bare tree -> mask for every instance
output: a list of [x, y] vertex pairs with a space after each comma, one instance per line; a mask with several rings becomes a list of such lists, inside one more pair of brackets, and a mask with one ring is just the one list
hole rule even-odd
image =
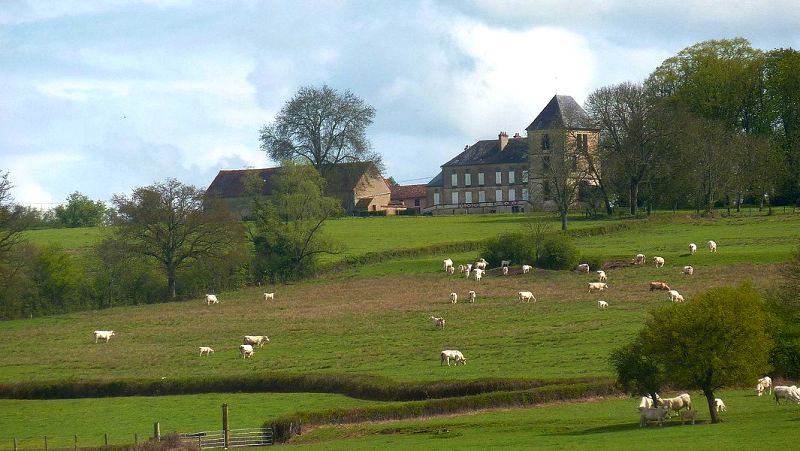
[[203, 191], [191, 185], [185, 185], [174, 179], [148, 186], [136, 188], [130, 198], [123, 195], [115, 195], [112, 201], [119, 213], [115, 220], [117, 239], [125, 243], [133, 253], [154, 259], [162, 265], [166, 273], [170, 298], [176, 298], [176, 280], [178, 270], [201, 258], [212, 258], [228, 252], [230, 248], [244, 242], [246, 236], [242, 225], [217, 199], [205, 197]]
[[8, 177], [8, 172], [4, 172], [0, 177], [0, 263], [6, 263], [9, 255], [13, 248], [23, 241], [22, 233], [27, 227], [27, 223], [24, 219], [23, 210], [15, 207], [10, 191], [13, 186]]
[[373, 161], [380, 166], [380, 156], [370, 151], [370, 145], [365, 133], [367, 127], [372, 124], [376, 111], [361, 99], [348, 90], [341, 93], [325, 85], [319, 88], [309, 86], [301, 88], [293, 98], [286, 102], [271, 124], [264, 126], [260, 131], [261, 148], [275, 161], [292, 161], [297, 163], [313, 165], [324, 178], [329, 167], [343, 162]]

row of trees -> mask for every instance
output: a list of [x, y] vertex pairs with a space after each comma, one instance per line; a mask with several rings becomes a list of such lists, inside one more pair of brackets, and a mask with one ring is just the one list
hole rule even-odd
[[36, 246], [26, 241], [23, 234], [31, 223], [23, 210], [17, 208], [10, 196], [11, 183], [6, 172], [0, 180], [0, 319], [27, 317], [118, 305], [159, 302], [240, 287], [258, 281], [288, 281], [314, 273], [320, 254], [336, 251], [320, 232], [323, 222], [342, 211], [337, 199], [323, 196], [324, 181], [312, 166], [287, 163], [276, 184], [275, 194], [268, 201], [253, 199], [255, 222], [248, 226], [233, 216], [220, 199], [206, 196], [202, 190], [173, 179], [134, 189], [130, 196], [116, 195], [105, 213], [101, 241], [89, 251], [77, 255], [57, 246]]

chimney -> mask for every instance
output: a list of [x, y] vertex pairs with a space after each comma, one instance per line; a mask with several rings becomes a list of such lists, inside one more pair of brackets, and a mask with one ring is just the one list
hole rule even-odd
[[501, 131], [498, 136], [499, 136], [499, 144], [500, 152], [504, 150], [508, 143], [508, 134], [505, 132]]
[[521, 138], [520, 134], [519, 133], [515, 133], [513, 137], [514, 138]]

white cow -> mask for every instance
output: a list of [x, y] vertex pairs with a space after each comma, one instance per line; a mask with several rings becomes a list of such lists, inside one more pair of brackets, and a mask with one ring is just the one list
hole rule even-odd
[[598, 308], [607, 308], [608, 306], [608, 305], [607, 301], [599, 300], [598, 299], [597, 305], [598, 303]]
[[468, 294], [468, 298], [471, 303], [474, 303], [476, 298], [476, 292], [474, 291], [469, 291]]
[[453, 267], [453, 263], [452, 259], [449, 258], [444, 260], [443, 259], [444, 271], [448, 272], [448, 268]]
[[688, 265], [686, 266], [684, 266], [682, 272], [685, 275], [689, 275], [689, 276], [693, 275], [694, 270], [692, 266]]
[[475, 268], [473, 271], [475, 276], [475, 280], [478, 281], [480, 281], [482, 276], [484, 272], [484, 270], [479, 268]]
[[507, 277], [509, 270], [508, 266], [503, 266], [502, 269], [502, 274]]
[[445, 324], [445, 320], [446, 319], [433, 316], [429, 317], [433, 322], [435, 327], [440, 329], [444, 329], [443, 328]]
[[210, 355], [210, 353], [214, 353], [214, 351], [211, 347], [205, 346], [201, 346], [199, 347], [200, 355], [201, 356], [205, 353], [206, 355]]
[[608, 288], [609, 288], [607, 283], [601, 282], [591, 282], [589, 283], [588, 284], [588, 292], [597, 291], [602, 291]]
[[265, 301], [274, 300], [274, 292], [272, 293], [263, 293]]
[[450, 360], [454, 360], [456, 367], [460, 363], [465, 366], [466, 362], [466, 359], [460, 351], [456, 350], [443, 350], [440, 354], [440, 358], [441, 360], [440, 365], [442, 365], [446, 362], [449, 367], [450, 365]]
[[[653, 401], [651, 397], [649, 396], [643, 396], [640, 403], [639, 407], [640, 411], [643, 408], [652, 408], [653, 406]], [[657, 401], [661, 402], [661, 398], [656, 392], [656, 397]]]
[[518, 293], [518, 300], [521, 302], [528, 302], [532, 299], [536, 303], [536, 299], [531, 291], [521, 291], [519, 292]]
[[654, 263], [656, 268], [663, 267], [665, 263], [664, 257], [656, 256], [653, 259]]
[[694, 243], [690, 243], [688, 246], [690, 255], [694, 255], [696, 253], [697, 249], [697, 245]]
[[658, 407], [650, 408], [640, 408], [640, 427], [644, 427], [647, 423], [647, 421], [657, 421], [659, 426], [662, 426], [664, 421], [668, 414], [668, 409], [662, 405]]
[[486, 268], [488, 263], [485, 259], [481, 258], [481, 259], [477, 261], [474, 265], [474, 268], [485, 270]]
[[502, 260], [501, 263], [501, 267], [505, 267], [510, 266], [511, 261], [509, 260]]
[[597, 278], [599, 282], [606, 282], [607, 280], [607, 276], [604, 270], [598, 270], [596, 271], [597, 275]]
[[256, 345], [259, 347], [263, 347], [263, 344], [271, 342], [267, 336], [244, 336], [243, 340], [243, 344], [248, 345]]
[[252, 345], [247, 344], [243, 344], [239, 346], [240, 355], [245, 359], [253, 356], [254, 352], [254, 349]]
[[457, 303], [458, 297], [457, 293], [453, 292], [452, 291], [449, 295], [450, 302], [454, 304]]
[[727, 411], [727, 408], [722, 399], [718, 398], [715, 398], [715, 408], [716, 412], [723, 412]]
[[219, 302], [215, 294], [206, 294], [206, 299], [207, 305], [214, 304], [218, 304]]
[[691, 399], [689, 394], [683, 393], [677, 397], [671, 398], [666, 398], [662, 399], [663, 406], [670, 410], [678, 412], [683, 409], [691, 410]]
[[631, 263], [635, 265], [642, 265], [645, 263], [646, 259], [645, 255], [640, 253], [640, 254], [635, 255], [634, 259], [632, 259]]
[[676, 290], [669, 290], [668, 293], [669, 298], [671, 302], [679, 303], [684, 301], [684, 299], [682, 295]]
[[709, 252], [714, 253], [717, 251], [717, 244], [715, 241], [711, 240], [709, 240], [707, 244], [708, 246]]
[[454, 266], [449, 266], [446, 270], [447, 273], [451, 275], [453, 275], [455, 271], [455, 270]]
[[776, 404], [779, 404], [779, 399], [782, 398], [790, 401], [794, 401], [800, 405], [800, 392], [797, 387], [793, 385], [794, 386], [774, 386], [773, 393], [775, 398]]
[[527, 274], [531, 271], [532, 267], [531, 265], [522, 265], [522, 270], [523, 274]]
[[769, 389], [769, 394], [773, 394], [772, 393], [773, 382], [769, 376], [764, 377], [759, 379], [756, 388], [756, 392], [758, 396], [762, 396], [765, 390]]
[[585, 263], [582, 263], [577, 266], [576, 271], [579, 272], [587, 273], [588, 274], [590, 269], [589, 264]]
[[95, 343], [97, 343], [99, 339], [105, 339], [106, 342], [108, 342], [112, 336], [115, 336], [115, 332], [110, 330], [97, 330], [93, 332], [93, 334], [95, 339]]

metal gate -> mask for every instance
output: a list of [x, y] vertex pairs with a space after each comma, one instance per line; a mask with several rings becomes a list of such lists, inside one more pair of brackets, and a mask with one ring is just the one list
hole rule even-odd
[[271, 428], [247, 428], [243, 429], [232, 429], [228, 431], [226, 444], [226, 436], [225, 431], [221, 430], [215, 431], [206, 431], [188, 434], [180, 434], [181, 439], [188, 442], [195, 442], [201, 449], [212, 448], [229, 448], [255, 446], [264, 446], [273, 444], [273, 432]]

